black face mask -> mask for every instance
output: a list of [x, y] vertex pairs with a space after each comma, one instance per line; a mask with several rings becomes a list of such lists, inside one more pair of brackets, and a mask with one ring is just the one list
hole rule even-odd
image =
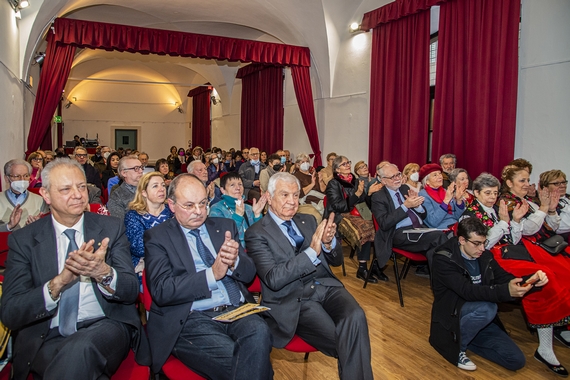
[[273, 170], [275, 171], [279, 171], [283, 166], [280, 164], [275, 164], [277, 165], [273, 165]]

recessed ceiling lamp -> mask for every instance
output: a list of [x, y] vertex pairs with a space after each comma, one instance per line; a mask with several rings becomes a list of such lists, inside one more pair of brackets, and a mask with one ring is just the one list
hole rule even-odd
[[349, 27], [349, 31], [352, 33], [356, 32], [360, 30], [360, 24], [356, 22], [352, 22]]

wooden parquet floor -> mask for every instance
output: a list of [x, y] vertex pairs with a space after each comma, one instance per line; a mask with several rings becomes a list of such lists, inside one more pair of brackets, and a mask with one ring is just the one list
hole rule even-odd
[[[431, 308], [433, 299], [428, 279], [415, 276], [413, 267], [402, 283], [405, 307], [400, 307], [392, 263], [390, 261], [385, 273], [391, 278], [389, 283], [369, 284], [366, 289], [362, 288], [364, 282], [356, 278], [357, 262], [348, 258], [348, 250], [345, 246], [345, 263], [347, 276], [343, 278], [341, 267], [333, 268], [334, 272], [360, 304], [366, 313], [369, 327], [372, 350], [372, 363], [375, 379], [483, 379], [487, 380], [500, 379], [519, 379], [524, 380], [555, 379], [560, 378], [532, 357], [538, 345], [537, 334], [531, 334], [527, 328], [520, 307], [508, 304], [501, 304], [499, 310], [500, 317], [511, 336], [525, 354], [528, 363], [523, 369], [516, 372], [509, 371], [468, 351], [468, 355], [478, 367], [477, 371], [470, 372], [461, 370], [449, 363], [434, 350], [428, 342]], [[282, 349], [274, 349], [271, 356], [276, 380], [323, 380], [338, 379], [336, 360], [326, 356], [319, 352], [311, 353], [307, 362], [303, 360], [305, 354], [288, 352]], [[570, 369], [570, 350], [555, 340], [554, 347], [555, 353], [562, 364]]]

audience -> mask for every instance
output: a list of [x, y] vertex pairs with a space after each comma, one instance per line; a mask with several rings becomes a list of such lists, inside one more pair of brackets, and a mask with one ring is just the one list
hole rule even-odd
[[259, 177], [260, 185], [260, 190], [262, 194], [267, 191], [268, 183], [271, 176], [278, 172], [282, 172], [286, 169], [281, 163], [280, 156], [276, 154], [273, 154], [269, 156], [267, 161], [268, 163], [265, 169], [261, 170]]
[[169, 167], [169, 171], [174, 173], [175, 175], [179, 173], [180, 173], [181, 166], [181, 162], [178, 155], [178, 151], [176, 146], [172, 146], [170, 149], [170, 153], [167, 158], [167, 160]]
[[[259, 161], [259, 148], [251, 147], [248, 152], [248, 155], [251, 159], [242, 164], [239, 169], [239, 173], [242, 178], [245, 190], [245, 195], [246, 199], [250, 200], [254, 199], [259, 200], [261, 194], [259, 176], [260, 172], [267, 166]], [[244, 160], [246, 158], [244, 149]]]
[[208, 160], [209, 164], [207, 168], [208, 176], [208, 183], [209, 183], [219, 178], [223, 173], [227, 173], [227, 169], [225, 167], [224, 163], [221, 162], [220, 159], [216, 153], [210, 153]]
[[[11, 234], [9, 241], [10, 246], [3, 285], [1, 321], [14, 332], [14, 354], [12, 368], [14, 379], [26, 379], [30, 373], [35, 378], [58, 379], [111, 378], [132, 347], [138, 364], [150, 365], [148, 342], [134, 304], [139, 294], [138, 283], [129, 259], [128, 245], [124, 227], [119, 220], [84, 211], [87, 204], [87, 187], [85, 175], [80, 165], [72, 159], [57, 159], [43, 169], [41, 194], [51, 208], [51, 216], [43, 218]], [[46, 254], [39, 254], [38, 241]]]
[[419, 194], [425, 200], [423, 204], [427, 212], [425, 223], [428, 227], [445, 230], [457, 223], [465, 208], [465, 204], [464, 199], [466, 190], [466, 186], [458, 186], [454, 183], [451, 183], [446, 190], [442, 185], [443, 182], [442, 169], [438, 164], [426, 164], [420, 168], [419, 178], [422, 183], [423, 187]]
[[256, 222], [261, 219], [263, 210], [267, 202], [267, 197], [265, 194], [260, 197], [259, 201], [253, 200], [253, 206], [245, 204], [243, 197], [244, 193], [244, 189], [242, 180], [238, 173], [232, 172], [223, 176], [220, 181], [220, 187], [222, 194], [221, 200], [215, 204], [210, 209], [210, 217], [220, 217], [233, 219], [237, 226], [241, 245], [245, 248], [244, 234], [247, 229]]
[[420, 166], [416, 163], [408, 163], [404, 168], [402, 172], [404, 184], [405, 184], [411, 189], [419, 193], [421, 189], [421, 183], [419, 180], [419, 174]]
[[196, 160], [188, 164], [187, 169], [188, 173], [196, 176], [203, 184], [206, 188], [208, 198], [210, 207], [212, 206], [221, 200], [222, 196], [220, 189], [215, 182], [210, 182], [208, 185], [208, 173], [205, 164], [200, 161]]
[[474, 196], [469, 187], [470, 182], [468, 174], [466, 170], [461, 168], [455, 168], [448, 174], [448, 178], [450, 182], [455, 184], [455, 188], [465, 188], [464, 198], [463, 196], [464, 203], [467, 207], [474, 199]]
[[333, 173], [332, 164], [336, 157], [337, 157], [336, 153], [332, 152], [331, 152], [327, 154], [326, 158], [327, 162], [327, 166], [319, 172], [319, 183], [321, 192], [325, 192], [327, 186], [329, 181], [333, 178]]
[[129, 210], [128, 205], [134, 198], [137, 186], [143, 173], [143, 168], [140, 162], [136, 156], [130, 155], [120, 159], [118, 169], [119, 175], [123, 181], [111, 194], [107, 206], [112, 217], [117, 217], [123, 221], [126, 213]]
[[44, 160], [42, 155], [38, 152], [32, 152], [28, 157], [27, 161], [31, 165], [32, 169], [30, 176], [29, 187], [32, 188], [41, 187], [41, 172], [44, 166]]
[[[513, 371], [520, 369], [526, 364], [524, 354], [507, 334], [497, 315], [497, 303], [509, 301], [523, 297], [535, 287], [539, 288], [548, 283], [548, 278], [542, 271], [530, 272], [524, 276], [516, 277], [508, 273], [494, 262], [493, 255], [485, 248], [487, 229], [478, 218], [467, 218], [458, 224], [457, 235], [440, 247], [434, 255], [432, 267], [434, 301], [432, 311], [431, 331], [429, 340], [431, 344], [446, 360], [462, 369], [472, 371], [478, 368], [466, 355], [467, 348], [480, 356]], [[535, 285], [524, 285], [527, 281]]]
[[456, 166], [456, 156], [453, 154], [444, 154], [439, 158], [440, 165], [442, 169], [443, 184], [443, 188], [446, 189], [452, 181], [447, 177]]
[[269, 356], [271, 351], [272, 337], [267, 325], [259, 315], [253, 314], [229, 323], [219, 322], [211, 319], [225, 312], [233, 310], [245, 302], [255, 302], [245, 286], [255, 278], [256, 269], [253, 262], [239, 243], [239, 234], [234, 221], [223, 218], [209, 218], [207, 214], [208, 196], [201, 180], [192, 175], [183, 174], [176, 177], [170, 185], [168, 193], [168, 205], [176, 217], [146, 231], [144, 239], [146, 250], [146, 279], [153, 302], [147, 325], [153, 360], [152, 370], [157, 374], [171, 353], [183, 363], [202, 376], [213, 379], [273, 379], [273, 372]]
[[86, 148], [81, 146], [77, 146], [74, 150], [73, 154], [75, 159], [82, 167], [86, 176], [87, 183], [91, 184], [100, 189], [102, 185], [101, 182], [101, 178], [99, 173], [92, 165], [87, 162], [88, 158], [88, 154]]
[[106, 170], [102, 172], [102, 184], [106, 189], [110, 189], [109, 183], [109, 179], [118, 176], [118, 169], [120, 158], [119, 152], [112, 152], [107, 156], [106, 163]]
[[[416, 228], [426, 228], [423, 222], [427, 216], [427, 212], [423, 205], [426, 199], [408, 186], [402, 183], [402, 174], [398, 169], [396, 165], [388, 163], [379, 169], [377, 173], [383, 185], [382, 189], [374, 193], [371, 198], [371, 210], [378, 225], [378, 230], [375, 236], [375, 251], [379, 266], [372, 269], [372, 273], [381, 280], [388, 281], [388, 277], [384, 274], [382, 270], [392, 255], [392, 248], [396, 247], [407, 251], [424, 253], [429, 258], [433, 257], [434, 249], [447, 240], [444, 233], [439, 231], [416, 233], [406, 233], [406, 231]], [[416, 274], [423, 277], [429, 277], [429, 269], [424, 265], [416, 268]]]
[[560, 195], [560, 199], [556, 208], [556, 211], [560, 218], [560, 222], [558, 228], [555, 230], [556, 234], [563, 235], [567, 241], [570, 234], [570, 199], [567, 193], [566, 194], [568, 181], [565, 173], [559, 170], [551, 170], [541, 174], [539, 178], [539, 185], [540, 189], [548, 189], [552, 194], [557, 190]]
[[262, 286], [262, 303], [272, 308], [264, 314], [273, 335], [275, 347], [282, 348], [293, 339], [294, 333], [326, 355], [338, 358], [339, 375], [341, 379], [372, 379], [370, 342], [366, 317], [362, 309], [331, 271], [329, 265], [337, 266], [343, 263], [342, 244], [335, 237], [336, 232], [335, 213], [331, 214], [317, 226], [314, 217], [297, 213], [301, 188], [297, 179], [288, 173], [277, 173], [269, 179], [269, 212], [246, 231], [245, 238], [248, 253], [254, 261]]
[[9, 184], [9, 189], [0, 193], [0, 232], [11, 231], [18, 229], [39, 219], [40, 215], [49, 211], [48, 207], [42, 198], [28, 190], [30, 181], [30, 173], [32, 169], [29, 163], [20, 159], [14, 159], [7, 162], [4, 166], [4, 174], [6, 183]]
[[166, 194], [167, 190], [165, 182], [161, 173], [155, 172], [151, 172], [142, 176], [138, 184], [134, 199], [128, 206], [129, 210], [125, 215], [124, 223], [126, 228], [126, 235], [130, 243], [130, 249], [132, 262], [142, 287], [142, 275], [144, 268], [144, 258], [145, 248], [143, 240], [143, 236], [145, 231], [173, 217], [171, 209], [165, 206]]
[[175, 176], [174, 175], [169, 169], [169, 165], [167, 160], [163, 158], [157, 160], [155, 164], [154, 171], [159, 172], [163, 177], [166, 187], [168, 187]]

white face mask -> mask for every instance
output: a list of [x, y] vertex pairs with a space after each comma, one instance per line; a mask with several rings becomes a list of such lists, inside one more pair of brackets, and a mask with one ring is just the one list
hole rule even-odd
[[219, 159], [218, 158], [214, 158], [212, 161], [213, 164], [216, 165], [219, 163]]
[[310, 164], [308, 162], [304, 162], [300, 165], [300, 169], [303, 171], [308, 171], [310, 167]]
[[417, 172], [410, 174], [410, 179], [415, 182], [418, 182], [419, 178], [419, 173]]
[[29, 181], [27, 180], [17, 180], [19, 181], [15, 181], [11, 182], [11, 186], [10, 184], [12, 190], [17, 193], [23, 193], [29, 186]]
[[103, 153], [103, 156], [105, 160], [108, 159], [108, 158], [110, 154], [110, 152], [107, 152]]

